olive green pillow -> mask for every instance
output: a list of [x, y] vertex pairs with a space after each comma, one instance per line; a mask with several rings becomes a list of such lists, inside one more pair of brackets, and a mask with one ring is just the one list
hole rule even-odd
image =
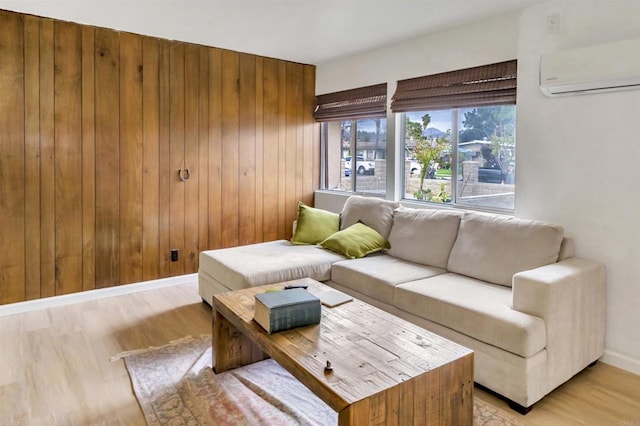
[[389, 244], [379, 232], [361, 222], [358, 222], [341, 231], [335, 233], [320, 243], [323, 248], [339, 253], [350, 259], [359, 258], [375, 252], [390, 248]]
[[318, 244], [331, 235], [339, 230], [339, 224], [340, 218], [339, 214], [320, 209], [310, 207], [299, 201], [298, 206], [297, 220], [295, 232], [291, 240], [291, 244]]

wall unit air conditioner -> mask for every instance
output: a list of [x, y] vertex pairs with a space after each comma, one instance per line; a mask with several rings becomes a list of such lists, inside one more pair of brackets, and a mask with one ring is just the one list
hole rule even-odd
[[640, 89], [640, 37], [616, 42], [557, 52], [541, 56], [540, 67], [540, 87], [543, 93], [548, 96], [557, 96], [634, 89]]

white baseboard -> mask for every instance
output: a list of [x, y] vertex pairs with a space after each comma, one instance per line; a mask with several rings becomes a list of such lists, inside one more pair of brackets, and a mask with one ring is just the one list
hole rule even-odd
[[189, 283], [197, 282], [197, 273], [148, 281], [132, 284], [128, 284], [63, 295], [9, 304], [0, 306], [0, 317], [38, 310], [94, 300], [116, 296], [157, 289]]
[[640, 375], [640, 360], [632, 358], [622, 354], [609, 350], [605, 350], [603, 357], [600, 358], [600, 361], [635, 374]]

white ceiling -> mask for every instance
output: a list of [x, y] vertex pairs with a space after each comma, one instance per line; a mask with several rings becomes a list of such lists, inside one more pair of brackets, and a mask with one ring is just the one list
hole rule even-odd
[[309, 64], [318, 64], [340, 57], [395, 43], [402, 40], [528, 6], [542, 0], [0, 0], [0, 8], [125, 31], [200, 44]]

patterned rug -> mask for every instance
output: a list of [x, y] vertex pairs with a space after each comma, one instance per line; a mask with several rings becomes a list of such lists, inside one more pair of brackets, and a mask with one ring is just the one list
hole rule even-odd
[[[161, 347], [127, 352], [113, 357], [112, 361], [123, 358], [131, 379], [135, 394], [149, 425], [311, 425], [326, 425], [337, 424], [337, 414], [286, 371], [271, 359], [216, 375], [212, 370], [211, 335], [205, 335], [198, 338], [186, 337]], [[474, 425], [516, 425], [521, 424], [512, 415], [475, 398], [474, 403]]]

